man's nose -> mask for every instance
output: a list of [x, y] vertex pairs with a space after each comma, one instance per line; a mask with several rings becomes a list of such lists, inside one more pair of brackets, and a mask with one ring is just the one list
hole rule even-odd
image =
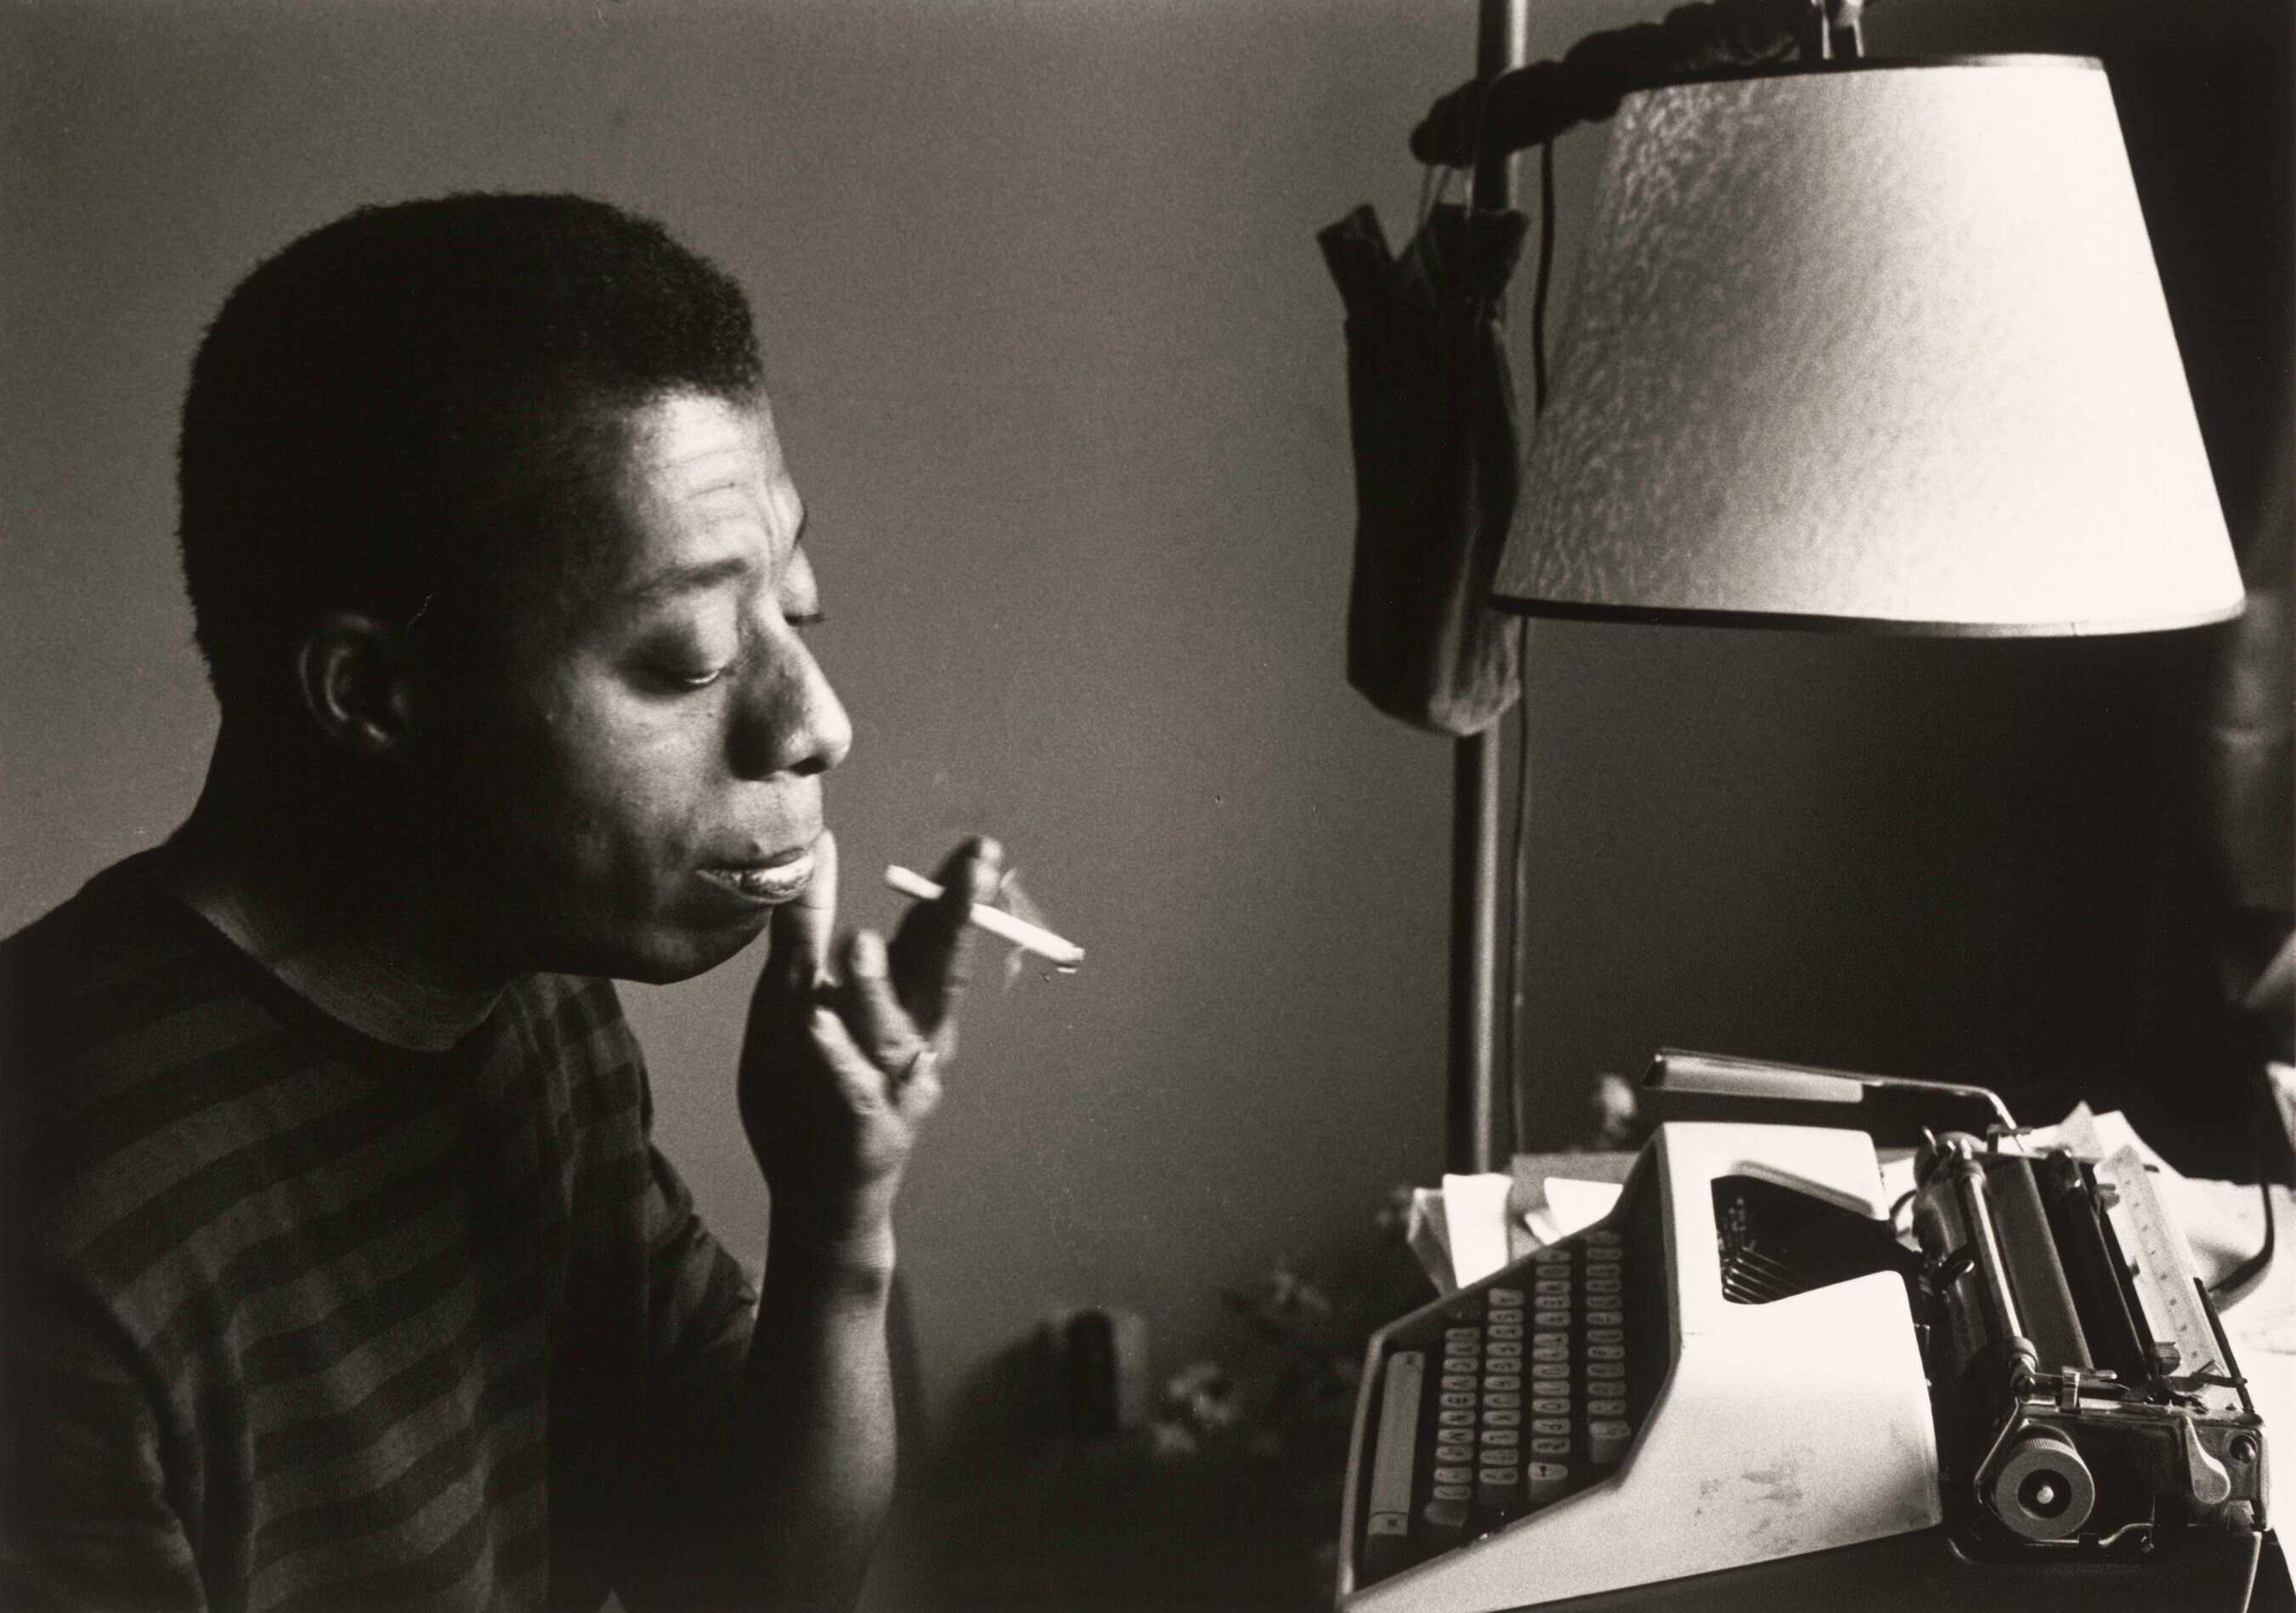
[[742, 688], [729, 744], [731, 766], [741, 778], [763, 778], [784, 772], [808, 776], [822, 773], [841, 762], [851, 747], [852, 731], [849, 717], [821, 668], [803, 642], [790, 634]]

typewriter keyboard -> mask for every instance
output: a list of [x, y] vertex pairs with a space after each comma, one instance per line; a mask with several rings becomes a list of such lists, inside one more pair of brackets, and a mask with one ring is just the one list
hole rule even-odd
[[1628, 1297], [1636, 1284], [1662, 1275], [1636, 1271], [1636, 1258], [1617, 1230], [1597, 1227], [1514, 1263], [1488, 1286], [1466, 1289], [1440, 1310], [1439, 1336], [1398, 1343], [1387, 1353], [1365, 1516], [1362, 1577], [1374, 1580], [1598, 1482], [1623, 1461], [1650, 1395], [1646, 1355], [1654, 1351], [1662, 1368], [1666, 1347], [1662, 1322], [1643, 1349]]

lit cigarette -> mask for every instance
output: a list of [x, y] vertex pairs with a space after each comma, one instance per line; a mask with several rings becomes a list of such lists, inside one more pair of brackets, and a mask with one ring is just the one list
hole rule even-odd
[[[967, 917], [970, 923], [1015, 945], [1043, 957], [1063, 968], [1072, 969], [1082, 964], [1085, 950], [1062, 937], [987, 904], [973, 903]], [[923, 901], [939, 899], [944, 893], [942, 886], [904, 867], [890, 864], [886, 870], [886, 883], [898, 893]]]

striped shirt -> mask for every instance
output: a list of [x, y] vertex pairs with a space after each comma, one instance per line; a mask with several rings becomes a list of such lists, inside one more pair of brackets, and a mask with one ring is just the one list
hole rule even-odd
[[597, 1606], [611, 1589], [642, 1606], [707, 1479], [699, 1473], [740, 1374], [754, 1296], [650, 1140], [651, 1102], [642, 1058], [609, 983], [537, 975], [516, 983], [481, 1026], [448, 1052], [416, 1055], [369, 1040], [323, 1015], [152, 884], [133, 858], [0, 947], [0, 1603], [11, 1608], [455, 1609]]

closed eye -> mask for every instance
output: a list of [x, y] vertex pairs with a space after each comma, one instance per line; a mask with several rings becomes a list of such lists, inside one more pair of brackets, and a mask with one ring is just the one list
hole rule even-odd
[[636, 669], [639, 676], [656, 693], [671, 695], [698, 691], [709, 687], [722, 679], [729, 669], [724, 666], [699, 671], [689, 667], [644, 662]]

